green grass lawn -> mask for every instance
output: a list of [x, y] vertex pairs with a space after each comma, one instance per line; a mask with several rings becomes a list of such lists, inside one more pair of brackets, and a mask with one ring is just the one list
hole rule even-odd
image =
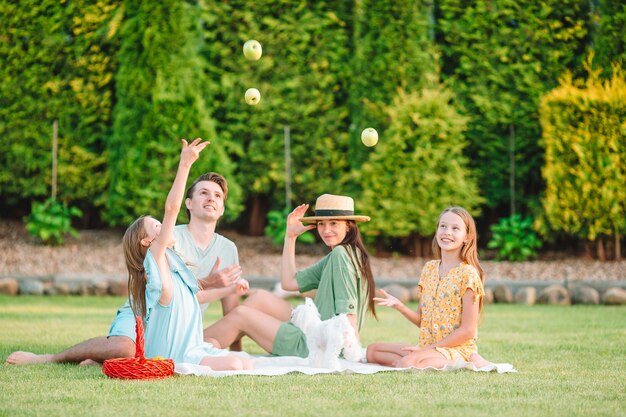
[[[3, 361], [13, 350], [26, 350], [41, 353], [53, 352], [90, 337], [104, 335], [122, 299], [101, 297], [0, 297], [0, 412], [0, 416], [219, 416], [343, 416], [347, 415], [414, 416], [613, 416], [626, 415], [626, 308], [599, 306], [544, 306], [486, 305], [480, 332], [479, 347], [483, 356], [493, 361], [511, 363], [520, 371], [515, 374], [477, 373], [467, 371], [449, 372], [404, 372], [367, 375], [302, 375], [213, 378], [185, 376], [158, 381], [124, 381], [108, 379], [99, 368], [67, 365], [6, 366]], [[379, 309], [379, 322], [369, 318], [361, 338], [365, 344], [375, 341], [416, 341], [416, 329], [390, 309]], [[249, 353], [262, 353], [248, 338], [243, 346]], [[207, 313], [206, 320], [218, 318], [219, 306], [213, 305]]]

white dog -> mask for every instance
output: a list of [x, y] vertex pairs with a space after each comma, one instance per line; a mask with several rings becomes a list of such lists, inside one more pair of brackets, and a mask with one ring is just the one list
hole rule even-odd
[[306, 337], [309, 354], [309, 364], [314, 367], [337, 370], [341, 368], [339, 357], [343, 350], [343, 357], [347, 360], [357, 362], [361, 361], [363, 357], [363, 352], [354, 329], [345, 313], [322, 322], [316, 305], [310, 298], [306, 298], [304, 304], [296, 307], [292, 313], [292, 323], [301, 329]]

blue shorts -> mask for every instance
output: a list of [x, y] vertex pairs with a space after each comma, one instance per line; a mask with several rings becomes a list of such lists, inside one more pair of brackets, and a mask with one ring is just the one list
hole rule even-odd
[[126, 336], [135, 342], [136, 336], [135, 321], [135, 317], [128, 301], [117, 311], [117, 314], [112, 323], [107, 337], [116, 336]]

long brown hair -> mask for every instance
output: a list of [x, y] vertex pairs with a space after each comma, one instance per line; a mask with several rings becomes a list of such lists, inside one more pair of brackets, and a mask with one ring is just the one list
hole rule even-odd
[[147, 237], [147, 233], [144, 226], [144, 221], [148, 216], [141, 216], [132, 223], [127, 229], [123, 237], [123, 249], [126, 265], [128, 272], [128, 286], [130, 297], [130, 303], [135, 315], [146, 316], [145, 290], [146, 291], [147, 276], [143, 265], [148, 248], [141, 244], [141, 240]]
[[346, 235], [340, 245], [348, 246], [354, 249], [350, 253], [361, 253], [360, 259], [354, 259], [352, 255], [350, 255], [355, 267], [367, 281], [367, 288], [368, 308], [376, 319], [378, 317], [376, 316], [374, 296], [375, 292], [375, 283], [371, 269], [369, 255], [361, 237], [359, 229], [355, 221], [351, 220], [347, 220], [348, 229]]
[[[439, 217], [437, 224], [437, 227], [442, 216], [446, 213], [451, 212], [457, 215], [462, 219], [466, 226], [467, 239], [467, 243], [464, 244], [461, 250], [461, 260], [466, 263], [473, 266], [477, 271], [484, 288], [484, 272], [478, 260], [477, 241], [477, 234], [475, 222], [473, 218], [467, 210], [459, 206], [452, 206], [443, 210]], [[437, 259], [441, 259], [441, 250], [437, 242], [436, 233], [432, 243], [432, 249], [434, 254]], [[479, 312], [482, 312], [483, 306], [483, 298], [480, 297]]]

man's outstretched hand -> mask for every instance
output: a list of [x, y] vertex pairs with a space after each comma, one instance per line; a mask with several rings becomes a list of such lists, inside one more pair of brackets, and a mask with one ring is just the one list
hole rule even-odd
[[220, 262], [220, 258], [218, 257], [211, 271], [207, 277], [201, 280], [203, 289], [222, 288], [229, 286], [236, 283], [242, 275], [242, 267], [238, 264], [234, 264], [219, 271]]

